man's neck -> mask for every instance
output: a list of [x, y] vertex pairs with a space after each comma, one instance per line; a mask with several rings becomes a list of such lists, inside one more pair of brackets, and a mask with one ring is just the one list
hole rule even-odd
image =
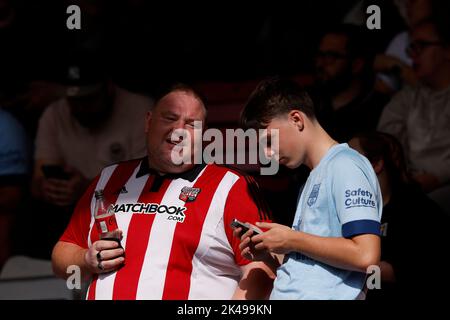
[[331, 138], [325, 130], [316, 122], [312, 128], [310, 138], [307, 147], [305, 163], [306, 167], [307, 166], [312, 170], [318, 166], [323, 157], [327, 154], [331, 147], [338, 144], [335, 140]]
[[363, 86], [362, 85], [361, 81], [360, 81], [356, 79], [354, 80], [353, 80], [348, 88], [338, 93], [332, 97], [332, 106], [334, 110], [338, 110], [343, 107], [349, 104], [361, 94]]

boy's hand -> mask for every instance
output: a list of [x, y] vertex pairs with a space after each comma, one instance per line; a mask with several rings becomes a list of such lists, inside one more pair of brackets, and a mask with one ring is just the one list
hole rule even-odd
[[272, 223], [256, 223], [258, 227], [268, 230], [262, 234], [253, 236], [250, 241], [254, 244], [254, 248], [259, 251], [263, 250], [277, 254], [286, 254], [292, 251], [291, 239], [295, 235], [295, 231], [288, 227], [283, 225]]

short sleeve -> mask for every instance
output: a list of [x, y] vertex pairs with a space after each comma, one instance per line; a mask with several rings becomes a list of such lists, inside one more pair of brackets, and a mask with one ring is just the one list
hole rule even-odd
[[255, 225], [256, 222], [271, 222], [269, 209], [266, 204], [260, 196], [257, 184], [251, 177], [240, 177], [235, 183], [229, 192], [225, 205], [224, 216], [225, 231], [230, 244], [234, 253], [236, 263], [241, 266], [248, 264], [250, 261], [242, 257], [239, 249], [240, 239], [233, 236], [233, 230], [230, 225], [233, 219], [237, 219], [243, 222], [247, 222]]
[[83, 248], [88, 248], [88, 241], [91, 219], [92, 216], [91, 211], [91, 203], [96, 186], [98, 182], [99, 176], [93, 180], [93, 181], [85, 192], [80, 200], [79, 200], [70, 220], [69, 224], [60, 239], [60, 241], [72, 243], [77, 245]]
[[363, 161], [358, 161], [350, 157], [348, 158], [340, 157], [334, 164], [332, 173], [333, 177], [332, 182], [332, 195], [335, 205], [337, 213], [342, 225], [342, 235], [346, 238], [351, 238], [358, 235], [367, 234], [371, 234], [380, 235], [380, 227], [381, 211], [379, 207], [381, 202], [381, 195], [376, 176], [369, 164], [365, 165]]

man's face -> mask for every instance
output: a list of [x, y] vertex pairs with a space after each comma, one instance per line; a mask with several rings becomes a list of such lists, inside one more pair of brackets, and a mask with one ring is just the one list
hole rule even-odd
[[408, 20], [409, 25], [412, 26], [416, 25], [417, 23], [426, 18], [430, 16], [431, 14], [432, 7], [431, 6], [431, 0], [406, 0], [406, 9]]
[[[303, 163], [304, 155], [304, 151], [301, 145], [301, 136], [296, 122], [292, 120], [290, 116], [284, 115], [285, 116], [280, 116], [271, 120], [267, 127], [267, 132], [268, 146], [265, 150], [266, 157], [270, 158], [274, 157], [280, 164], [292, 169], [299, 167]], [[278, 132], [278, 150], [270, 146], [274, 145], [273, 141], [274, 137], [271, 134], [272, 130]]]
[[99, 126], [105, 119], [109, 117], [109, 110], [112, 106], [112, 96], [106, 86], [100, 89], [96, 92], [85, 96], [75, 97], [68, 97], [67, 99], [72, 116], [83, 126], [87, 128], [94, 128]]
[[436, 75], [444, 65], [449, 63], [449, 49], [446, 49], [442, 44], [432, 25], [430, 24], [423, 24], [412, 30], [411, 39], [411, 44], [409, 49], [409, 53], [413, 61], [413, 67], [418, 78], [426, 83], [433, 83], [433, 80]]
[[327, 34], [322, 38], [317, 55], [315, 64], [316, 66], [316, 80], [320, 83], [332, 89], [348, 85], [352, 77], [351, 63], [347, 51], [347, 38], [345, 35], [331, 34]]
[[171, 139], [173, 132], [178, 129], [185, 129], [190, 136], [191, 150], [194, 150], [194, 122], [200, 121], [204, 124], [206, 113], [204, 106], [195, 96], [188, 92], [182, 91], [173, 91], [162, 98], [159, 102], [148, 115], [146, 124], [147, 142], [148, 155], [152, 166], [156, 170], [163, 173], [181, 173], [193, 167], [193, 164], [187, 164], [183, 163], [178, 165], [172, 160], [172, 152], [175, 146], [182, 142], [182, 138]]

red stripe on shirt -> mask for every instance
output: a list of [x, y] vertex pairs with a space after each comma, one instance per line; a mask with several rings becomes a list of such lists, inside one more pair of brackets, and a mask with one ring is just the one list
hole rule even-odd
[[190, 288], [191, 273], [193, 268], [192, 263], [193, 258], [199, 243], [204, 222], [213, 198], [219, 184], [228, 170], [220, 170], [215, 166], [207, 166], [204, 172], [198, 179], [193, 187], [201, 189], [195, 201], [186, 203], [186, 217], [184, 223], [178, 223], [176, 227], [167, 270], [163, 295], [162, 299], [175, 300], [183, 300], [188, 299]]
[[88, 248], [88, 241], [90, 226], [91, 218], [90, 209], [92, 196], [99, 179], [98, 175], [92, 182], [81, 198], [78, 202], [75, 209], [73, 213], [70, 221], [63, 235], [61, 236], [60, 241], [72, 243], [77, 245], [83, 248]]
[[[114, 171], [106, 184], [104, 190], [104, 196], [106, 200], [110, 203], [115, 203], [120, 194], [121, 188], [125, 185], [132, 175], [136, 168], [142, 161], [130, 161], [123, 163], [119, 164]], [[95, 275], [89, 289], [88, 300], [95, 300], [96, 283], [99, 276]], [[94, 225], [91, 231], [91, 244], [99, 240], [99, 235]]]
[[[138, 285], [149, 240], [151, 229], [155, 218], [155, 214], [134, 214], [128, 227], [126, 247], [126, 265], [117, 273], [114, 285], [113, 300], [132, 300], [136, 299]], [[161, 203], [162, 199], [166, 192], [172, 180], [165, 179], [158, 192], [149, 192], [151, 186], [154, 181], [154, 175], [148, 179], [148, 180], [138, 200], [139, 203]]]

